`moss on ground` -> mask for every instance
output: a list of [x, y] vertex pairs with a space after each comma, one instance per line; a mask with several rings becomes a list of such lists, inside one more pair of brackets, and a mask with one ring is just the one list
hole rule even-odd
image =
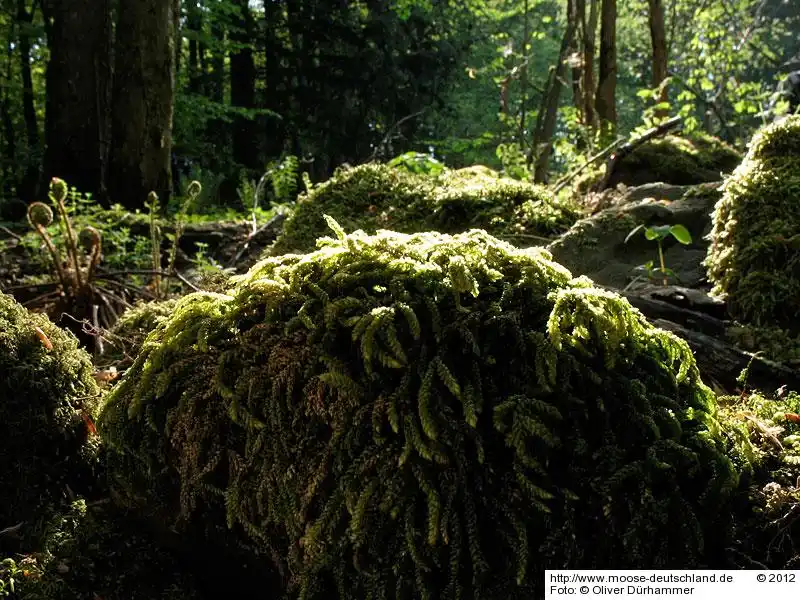
[[92, 376], [93, 370], [89, 355], [78, 347], [77, 339], [48, 320], [45, 316], [29, 312], [8, 295], [0, 293], [0, 437], [3, 447], [0, 457], [0, 471], [3, 475], [3, 488], [0, 494], [0, 525], [5, 526], [29, 519], [41, 506], [64, 493], [64, 486], [90, 482], [92, 469], [97, 460], [98, 441], [92, 420], [100, 398], [100, 391]]
[[705, 263], [710, 281], [715, 285], [711, 293], [726, 300], [730, 315], [744, 323], [759, 326], [773, 326], [785, 329], [794, 334], [800, 334], [800, 321], [796, 318], [800, 297], [800, 143], [800, 116], [793, 116], [767, 126], [756, 134], [745, 159], [723, 186], [723, 196], [715, 206], [709, 251]]
[[170, 552], [162, 548], [134, 522], [110, 505], [103, 503], [93, 504], [80, 499], [53, 513], [42, 522], [37, 536], [40, 540], [37, 551], [13, 556], [0, 561], [0, 598], [13, 580], [14, 588], [11, 598], [22, 600], [191, 600], [203, 598], [194, 580]]
[[618, 164], [609, 182], [609, 186], [613, 187], [620, 183], [630, 186], [635, 186], [653, 182], [661, 182], [674, 185], [690, 185], [721, 180], [723, 173], [731, 173], [742, 159], [742, 155], [730, 146], [717, 138], [705, 134], [697, 133], [687, 137], [670, 135], [650, 141], [638, 147]]
[[140, 301], [122, 314], [106, 337], [110, 345], [104, 354], [104, 359], [112, 361], [116, 364], [126, 365], [132, 362], [140, 350], [148, 334], [168, 318], [173, 311], [177, 303], [177, 299], [168, 299], [168, 300], [144, 302]]
[[327, 229], [323, 214], [330, 215], [348, 230], [362, 229], [370, 234], [384, 228], [406, 233], [436, 230], [445, 233], [458, 233], [473, 228], [483, 228], [493, 234], [524, 242], [527, 237], [544, 236], [565, 231], [578, 217], [566, 204], [559, 202], [543, 187], [501, 177], [486, 167], [477, 167], [445, 172], [437, 177], [416, 174], [382, 164], [368, 164], [337, 172], [331, 179], [317, 186], [300, 198], [294, 212], [286, 222], [283, 233], [269, 251], [270, 255], [313, 250], [318, 237], [326, 235]]
[[733, 528], [725, 509], [747, 466], [746, 452], [723, 453], [735, 445], [722, 434], [713, 393], [702, 383], [689, 346], [671, 334], [654, 328], [622, 298], [573, 277], [542, 249], [521, 250], [477, 230], [459, 235], [345, 232], [330, 220], [337, 237], [324, 239], [316, 252], [265, 259], [223, 294], [197, 293], [180, 300], [169, 320], [150, 335], [133, 366], [107, 399], [98, 426], [117, 457], [117, 480], [144, 485], [136, 493], [167, 502], [189, 527], [219, 527], [222, 519], [255, 554], [269, 557], [283, 578], [287, 598], [341, 598], [527, 598], [540, 596], [544, 568], [675, 568], [717, 564]]
[[749, 461], [756, 469], [736, 514], [736, 526], [731, 555], [732, 565], [742, 568], [798, 569], [800, 563], [800, 394], [782, 388], [773, 393], [747, 392], [740, 396], [720, 398], [720, 417], [727, 435], [746, 443], [739, 446], [750, 451]]

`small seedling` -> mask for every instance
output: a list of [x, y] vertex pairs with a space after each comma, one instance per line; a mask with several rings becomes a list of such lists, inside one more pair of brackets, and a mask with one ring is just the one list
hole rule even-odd
[[674, 272], [666, 267], [664, 258], [663, 247], [663, 240], [671, 235], [681, 244], [688, 245], [692, 243], [691, 235], [685, 226], [678, 224], [674, 225], [664, 225], [647, 227], [644, 225], [640, 225], [633, 229], [626, 237], [625, 244], [636, 234], [643, 229], [646, 239], [651, 241], [656, 240], [658, 247], [659, 262], [660, 266], [656, 268], [654, 266], [654, 261], [650, 261], [642, 266], [648, 271], [648, 276], [652, 278], [655, 272], [659, 272], [662, 276], [663, 286], [668, 285], [668, 276], [675, 276]]

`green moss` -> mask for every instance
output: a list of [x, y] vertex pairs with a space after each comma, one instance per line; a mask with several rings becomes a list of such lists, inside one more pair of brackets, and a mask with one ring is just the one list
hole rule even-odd
[[317, 237], [325, 236], [327, 228], [322, 214], [328, 214], [349, 230], [362, 229], [370, 234], [384, 228], [406, 233], [435, 230], [447, 233], [456, 233], [479, 227], [500, 236], [548, 235], [563, 231], [571, 225], [577, 217], [573, 210], [554, 199], [545, 188], [501, 177], [490, 169], [481, 166], [446, 172], [438, 177], [425, 176], [378, 164], [367, 164], [358, 167], [342, 170], [301, 198], [285, 225], [283, 233], [269, 251], [270, 255], [313, 250]]
[[4, 583], [8, 585], [10, 578], [15, 580], [15, 593], [10, 597], [28, 600], [85, 600], [90, 598], [108, 600], [189, 600], [202, 597], [198, 592], [193, 580], [179, 569], [175, 557], [157, 545], [133, 522], [108, 504], [91, 505], [82, 499], [51, 515], [42, 525], [41, 545], [38, 551], [6, 559], [0, 562], [0, 598]]
[[45, 316], [29, 312], [7, 295], [0, 293], [0, 438], [4, 447], [0, 457], [0, 471], [3, 475], [3, 488], [0, 494], [0, 523], [12, 524], [26, 519], [54, 494], [61, 494], [67, 481], [75, 490], [76, 482], [88, 475], [91, 463], [95, 462], [98, 437], [90, 434], [87, 420], [92, 418], [99, 400], [100, 392], [92, 376], [92, 365], [88, 354], [79, 348], [75, 337], [51, 323]]
[[148, 334], [171, 315], [177, 303], [177, 299], [167, 299], [169, 300], [147, 302], [141, 301], [123, 313], [117, 321], [107, 337], [110, 343], [110, 347], [104, 354], [104, 359], [125, 363], [132, 361], [138, 353]]
[[721, 180], [721, 173], [729, 173], [738, 165], [742, 157], [735, 149], [718, 139], [704, 134], [694, 134], [689, 137], [667, 136], [650, 141], [637, 148], [619, 163], [609, 183], [612, 187], [619, 183], [631, 186], [654, 182], [661, 182], [674, 185], [690, 185]]
[[715, 206], [709, 251], [705, 263], [709, 279], [714, 285], [713, 294], [727, 300], [729, 314], [742, 322], [759, 326], [775, 326], [783, 328], [794, 334], [800, 332], [797, 316], [797, 307], [800, 296], [800, 203], [797, 199], [800, 192], [800, 145], [796, 140], [800, 135], [800, 117], [790, 117], [762, 129], [755, 136], [745, 159], [723, 186], [723, 196]]
[[477, 229], [460, 235], [345, 232], [330, 220], [337, 237], [324, 239], [315, 253], [268, 258], [237, 279], [226, 294], [197, 293], [180, 300], [171, 318], [148, 338], [139, 357], [105, 404], [99, 430], [120, 458], [119, 479], [149, 482], [148, 496], [170, 501], [188, 526], [210, 527], [226, 516], [228, 525], [256, 552], [273, 558], [292, 598], [540, 598], [545, 568], [673, 568], [713, 564], [729, 536], [725, 506], [738, 481], [738, 470], [725, 455], [713, 394], [701, 381], [689, 346], [671, 334], [654, 328], [622, 298], [571, 275], [539, 247], [521, 251]]
[[797, 509], [800, 505], [800, 424], [795, 419], [800, 410], [800, 394], [786, 390], [784, 386], [775, 393], [769, 394], [761, 392], [745, 393], [738, 396], [720, 398], [720, 419], [728, 436], [743, 443], [739, 446], [750, 453], [749, 460], [755, 471], [736, 516], [735, 547], [735, 566], [747, 568], [766, 567], [776, 569], [800, 567], [800, 514]]

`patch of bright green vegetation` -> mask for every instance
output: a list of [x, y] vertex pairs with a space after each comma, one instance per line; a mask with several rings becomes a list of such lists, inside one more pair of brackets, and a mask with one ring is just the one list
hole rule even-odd
[[723, 195], [714, 208], [711, 242], [705, 263], [709, 279], [714, 285], [712, 294], [725, 299], [731, 316], [744, 323], [759, 326], [777, 326], [796, 334], [800, 333], [800, 323], [797, 318], [798, 299], [800, 295], [800, 201], [800, 116], [792, 116], [767, 126], [760, 130], [753, 139], [745, 159], [723, 186]]
[[345, 232], [334, 220], [325, 218], [337, 237], [322, 239], [314, 253], [265, 258], [222, 294], [196, 293], [180, 299], [171, 317], [150, 334], [138, 358], [103, 406], [98, 428], [112, 449], [110, 469], [124, 493], [172, 503], [172, 513], [190, 527], [217, 528], [223, 520], [252, 551], [276, 560], [290, 598], [432, 597], [530, 598], [541, 596], [544, 568], [676, 567], [715, 564], [732, 531], [726, 508], [747, 460], [735, 463], [724, 454], [733, 445], [720, 428], [714, 395], [702, 382], [689, 346], [670, 333], [654, 328], [622, 298], [573, 276], [541, 248], [519, 249], [478, 230], [455, 235]]
[[612, 186], [621, 183], [631, 186], [654, 182], [661, 182], [674, 185], [689, 185], [707, 182], [720, 181], [722, 173], [730, 173], [738, 165], [742, 158], [741, 154], [729, 145], [715, 137], [700, 133], [695, 133], [688, 137], [669, 135], [649, 141], [637, 148], [617, 165], [610, 182]]
[[74, 336], [56, 326], [43, 315], [31, 313], [7, 295], [0, 293], [0, 438], [4, 447], [0, 457], [0, 471], [3, 475], [2, 496], [0, 500], [0, 524], [9, 525], [26, 519], [50, 499], [51, 495], [62, 493], [65, 484], [88, 478], [97, 460], [98, 440], [91, 422], [100, 399], [100, 392], [92, 375], [92, 367], [89, 355], [78, 347], [78, 341]]
[[474, 228], [484, 229], [492, 234], [521, 243], [565, 231], [578, 217], [569, 205], [557, 200], [543, 187], [498, 176], [489, 169], [482, 167], [443, 172], [435, 177], [381, 164], [368, 164], [338, 171], [333, 177], [301, 196], [281, 235], [269, 251], [270, 255], [313, 250], [316, 240], [326, 234], [325, 214], [332, 216], [348, 230], [362, 229], [368, 233], [383, 229], [412, 233], [434, 230], [446, 233], [458, 233]]

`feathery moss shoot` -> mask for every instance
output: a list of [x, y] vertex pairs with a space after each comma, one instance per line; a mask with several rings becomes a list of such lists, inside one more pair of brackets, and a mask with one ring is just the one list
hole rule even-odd
[[416, 174], [386, 165], [372, 163], [339, 171], [330, 179], [303, 195], [285, 225], [283, 233], [269, 250], [270, 255], [314, 250], [316, 238], [326, 235], [327, 227], [323, 214], [329, 214], [348, 230], [362, 229], [370, 233], [386, 228], [405, 233], [413, 233], [432, 230], [448, 233], [459, 233], [474, 228], [482, 228], [495, 235], [522, 242], [536, 236], [545, 236], [567, 230], [579, 218], [574, 210], [556, 199], [544, 187], [501, 177], [489, 169], [470, 168], [448, 171], [437, 177]]
[[800, 116], [791, 116], [767, 126], [755, 134], [745, 159], [723, 186], [724, 193], [714, 209], [711, 243], [705, 263], [709, 279], [715, 285], [711, 293], [726, 299], [731, 316], [757, 326], [772, 325], [786, 328], [795, 334], [800, 333], [797, 317], [797, 308], [800, 297], [800, 154]]
[[690, 348], [681, 339], [653, 327], [623, 299], [572, 275], [541, 248], [520, 250], [478, 229], [456, 235], [346, 232], [327, 216], [336, 237], [322, 239], [314, 253], [267, 258], [235, 281], [226, 294], [195, 293], [179, 301], [171, 318], [148, 337], [138, 358], [103, 408], [99, 429], [130, 471], [117, 474], [130, 482], [151, 474], [149, 496], [170, 499], [190, 526], [210, 527], [216, 514], [227, 514], [228, 525], [263, 556], [272, 556], [285, 579], [288, 598], [527, 598], [540, 596], [545, 568], [675, 568], [713, 564], [729, 533], [725, 502], [738, 482], [738, 470], [725, 455], [712, 392], [701, 382]]
[[3, 475], [3, 487], [0, 496], [0, 524], [13, 524], [35, 515], [37, 509], [50, 500], [52, 495], [61, 495], [65, 481], [75, 487], [75, 478], [88, 475], [90, 467], [96, 458], [98, 437], [93, 435], [94, 425], [91, 420], [99, 400], [100, 392], [92, 376], [92, 367], [89, 355], [78, 347], [77, 338], [50, 322], [44, 315], [30, 313], [10, 296], [0, 293], [0, 436], [3, 446], [0, 456], [0, 471]]

